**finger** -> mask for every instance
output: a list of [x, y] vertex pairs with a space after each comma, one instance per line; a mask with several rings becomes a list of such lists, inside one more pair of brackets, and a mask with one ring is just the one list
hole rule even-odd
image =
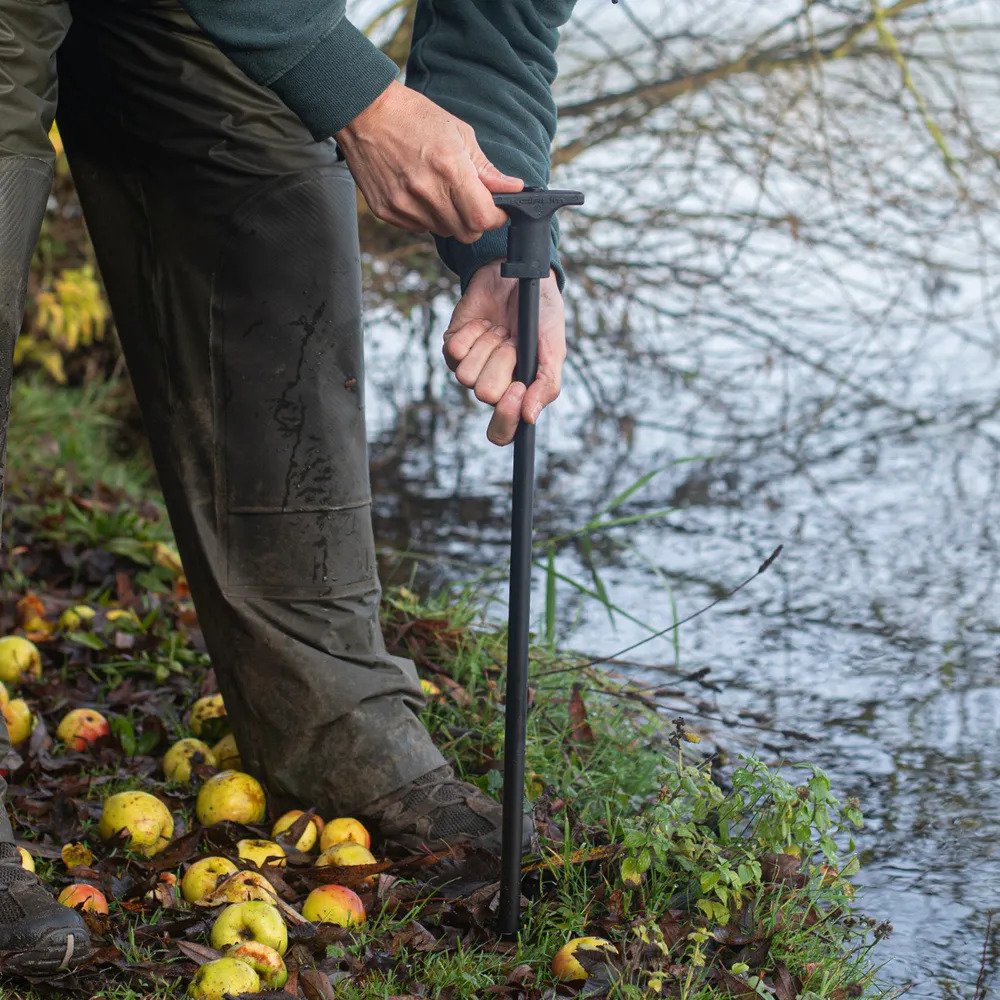
[[498, 446], [507, 445], [512, 441], [518, 425], [525, 391], [525, 386], [520, 382], [513, 382], [495, 407], [493, 416], [490, 421], [487, 431], [487, 439]]
[[[507, 220], [507, 215], [493, 203], [490, 191], [480, 178], [475, 162], [471, 162], [461, 174], [452, 189], [454, 205], [466, 228], [464, 236], [478, 238], [484, 231], [501, 227]], [[463, 235], [456, 232], [456, 238], [463, 242], [471, 242], [475, 239], [465, 239]]]
[[516, 362], [516, 351], [512, 341], [508, 340], [499, 345], [488, 358], [475, 384], [474, 390], [477, 398], [482, 402], [494, 405], [499, 402], [511, 383]]
[[499, 346], [509, 339], [508, 331], [501, 327], [493, 327], [477, 339], [455, 371], [455, 375], [460, 383], [468, 388], [473, 388], [490, 356]]
[[443, 353], [449, 368], [454, 371], [465, 358], [476, 340], [495, 325], [492, 321], [485, 319], [477, 319], [465, 323], [454, 330], [449, 329], [444, 335]]
[[481, 181], [491, 193], [512, 193], [522, 191], [525, 185], [522, 179], [503, 173], [483, 156], [483, 162], [477, 165], [479, 177]]
[[536, 378], [528, 388], [522, 403], [521, 416], [528, 423], [535, 423], [545, 407], [553, 402], [559, 396], [561, 389], [561, 370], [555, 369], [539, 368]]

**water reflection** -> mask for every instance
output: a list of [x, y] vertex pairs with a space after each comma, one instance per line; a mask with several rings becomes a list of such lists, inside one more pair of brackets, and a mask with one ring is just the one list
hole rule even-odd
[[[581, 338], [560, 407], [540, 428], [539, 538], [577, 529], [645, 471], [661, 470], [619, 513], [670, 512], [594, 538], [593, 559], [611, 599], [635, 617], [616, 616], [613, 629], [603, 608], [569, 584], [559, 588], [561, 639], [590, 653], [612, 650], [670, 622], [672, 597], [683, 615], [743, 578], [780, 542], [786, 550], [774, 568], [733, 601], [682, 629], [680, 651], [684, 671], [708, 666], [718, 690], [709, 694], [714, 714], [731, 717], [742, 711], [817, 738], [796, 746], [762, 728], [726, 729], [725, 742], [776, 760], [783, 752], [813, 758], [830, 770], [838, 793], [861, 797], [869, 821], [861, 842], [865, 906], [875, 917], [892, 921], [896, 934], [878, 947], [891, 981], [915, 981], [911, 997], [973, 997], [979, 972], [988, 911], [1000, 908], [1000, 564], [998, 471], [1000, 467], [1000, 374], [989, 350], [943, 332], [931, 342], [924, 334], [876, 352], [858, 333], [850, 381], [829, 378], [797, 357], [749, 357], [745, 343], [716, 343], [694, 379], [652, 359], [637, 373], [600, 342]], [[381, 543], [389, 549], [420, 553], [419, 572], [428, 584], [481, 577], [501, 582], [506, 547], [510, 455], [485, 444], [485, 414], [443, 378], [433, 322], [409, 337], [376, 325], [369, 355], [374, 469]], [[558, 569], [583, 585], [593, 585], [582, 547], [568, 542], [559, 548]], [[661, 680], [675, 657], [669, 639], [643, 649], [644, 674]], [[986, 990], [1000, 978], [1000, 930], [985, 949]], [[386, 562], [387, 573], [409, 573], [411, 564], [394, 556]]]

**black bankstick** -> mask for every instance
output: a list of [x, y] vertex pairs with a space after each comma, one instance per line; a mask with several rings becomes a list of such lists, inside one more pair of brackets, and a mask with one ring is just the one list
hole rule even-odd
[[[531, 577], [535, 441], [535, 427], [521, 421], [514, 438], [513, 483], [504, 756], [501, 872], [498, 929], [503, 936], [515, 936], [519, 930], [522, 851]], [[529, 386], [536, 378], [539, 322], [539, 280], [548, 276], [550, 269], [550, 227], [552, 215], [562, 207], [582, 204], [585, 198], [581, 192], [526, 188], [520, 193], [494, 195], [494, 203], [507, 212], [509, 220], [507, 259], [501, 264], [501, 276], [518, 279], [517, 359], [515, 378]]]

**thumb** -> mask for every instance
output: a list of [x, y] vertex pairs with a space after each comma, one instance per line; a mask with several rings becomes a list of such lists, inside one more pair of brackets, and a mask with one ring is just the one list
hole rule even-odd
[[477, 145], [472, 152], [472, 161], [481, 182], [491, 193], [501, 193], [518, 192], [524, 188], [524, 180], [505, 174], [492, 164], [483, 152]]

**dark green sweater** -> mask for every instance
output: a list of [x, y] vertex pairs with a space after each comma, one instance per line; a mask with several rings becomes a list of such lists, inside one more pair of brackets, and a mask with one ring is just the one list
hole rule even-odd
[[[576, 0], [419, 0], [406, 76], [407, 84], [473, 126], [483, 151], [499, 169], [535, 185], [547, 185], [551, 142], [556, 128], [556, 112], [551, 92], [559, 27], [568, 20]], [[397, 76], [397, 67], [345, 18], [345, 0], [181, 0], [190, 14], [217, 44], [250, 78], [272, 89], [303, 121], [318, 141], [333, 135], [373, 102]], [[507, 236], [499, 229], [468, 246], [451, 239], [436, 239], [443, 261], [461, 277], [463, 290], [477, 267], [504, 254]], [[558, 268], [555, 248], [558, 231], [553, 230], [553, 263]]]

